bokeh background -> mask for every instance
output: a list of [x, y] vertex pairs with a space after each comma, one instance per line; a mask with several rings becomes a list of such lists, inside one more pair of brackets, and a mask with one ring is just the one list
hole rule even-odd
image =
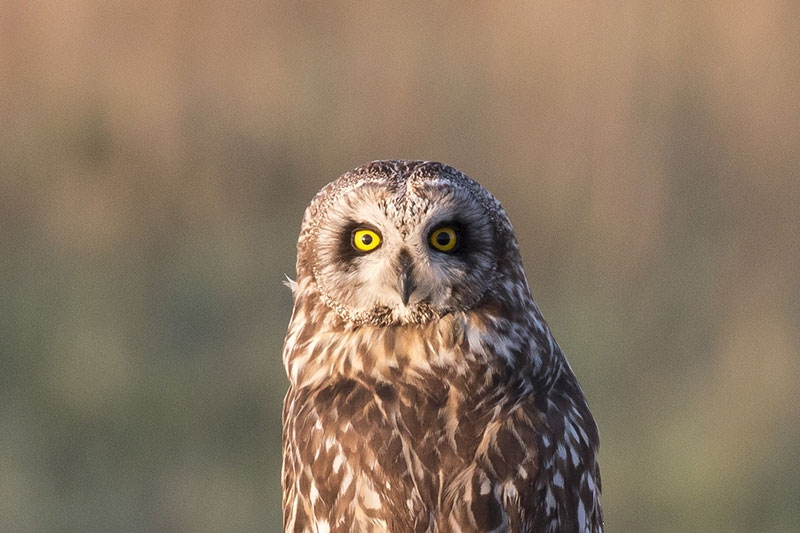
[[505, 206], [518, 232], [533, 293], [579, 376], [601, 429], [605, 512], [608, 531], [792, 531], [800, 519], [800, 126], [800, 4], [794, 1], [662, 2], [348, 3], [3, 1], [0, 9], [0, 531], [279, 531], [280, 409], [286, 385], [279, 353], [292, 304], [282, 276], [294, 274], [294, 247], [304, 206], [321, 186], [354, 166], [379, 158], [436, 159], [455, 165], [491, 189]]

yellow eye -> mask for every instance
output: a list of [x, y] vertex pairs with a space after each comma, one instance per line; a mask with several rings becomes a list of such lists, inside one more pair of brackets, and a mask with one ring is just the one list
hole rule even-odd
[[353, 246], [358, 250], [364, 252], [370, 252], [377, 248], [381, 243], [381, 237], [377, 232], [369, 229], [358, 229], [353, 232]]
[[458, 242], [455, 229], [451, 227], [442, 227], [433, 231], [430, 236], [430, 244], [436, 249], [443, 252], [449, 252], [455, 249]]

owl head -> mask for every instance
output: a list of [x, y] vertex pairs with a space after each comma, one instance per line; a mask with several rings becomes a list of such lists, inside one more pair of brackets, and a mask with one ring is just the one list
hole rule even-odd
[[308, 278], [324, 302], [344, 320], [355, 325], [419, 324], [450, 313], [467, 310], [478, 304], [492, 289], [505, 270], [505, 264], [519, 264], [516, 240], [507, 217], [495, 198], [477, 183], [458, 171], [441, 163], [414, 161], [376, 161], [348, 172], [321, 190], [306, 210], [298, 248], [298, 282]]

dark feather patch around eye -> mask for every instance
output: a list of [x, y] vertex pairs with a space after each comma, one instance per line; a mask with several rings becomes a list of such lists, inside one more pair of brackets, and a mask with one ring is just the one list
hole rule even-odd
[[440, 223], [431, 228], [426, 239], [430, 242], [431, 236], [439, 229], [448, 227], [453, 229], [456, 235], [457, 241], [456, 247], [448, 252], [448, 255], [458, 257], [465, 257], [469, 254], [470, 248], [470, 237], [469, 232], [465, 225], [458, 221], [453, 220]]
[[337, 250], [337, 256], [339, 260], [346, 263], [354, 261], [356, 258], [364, 256], [364, 252], [354, 249], [352, 242], [354, 232], [359, 229], [369, 229], [376, 232], [380, 235], [380, 231], [373, 225], [365, 222], [349, 221], [343, 228], [339, 236]]

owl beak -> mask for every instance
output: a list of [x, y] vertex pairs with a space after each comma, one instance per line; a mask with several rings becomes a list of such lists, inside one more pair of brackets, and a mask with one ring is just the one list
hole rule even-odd
[[409, 300], [411, 295], [416, 288], [413, 275], [413, 261], [409, 253], [405, 250], [401, 250], [398, 260], [398, 266], [400, 282], [399, 291], [402, 299], [403, 305], [408, 305]]
[[400, 289], [403, 304], [407, 305], [411, 294], [416, 287], [413, 278], [413, 274], [410, 269], [405, 271], [401, 274]]

